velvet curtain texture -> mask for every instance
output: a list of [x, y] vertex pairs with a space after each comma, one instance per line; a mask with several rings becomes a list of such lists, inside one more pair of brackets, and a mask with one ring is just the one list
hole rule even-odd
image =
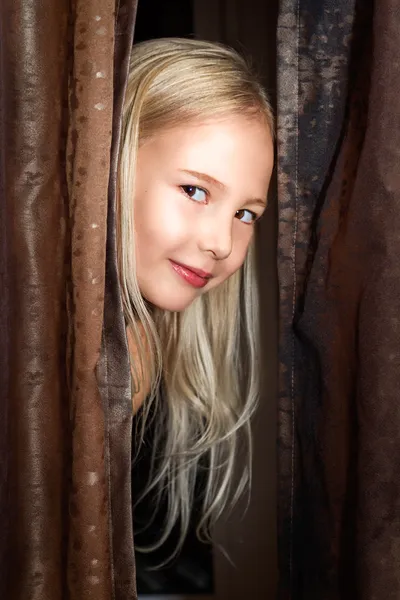
[[115, 183], [120, 116], [136, 13], [136, 0], [42, 0], [2, 0], [0, 7], [0, 159], [0, 309], [0, 463], [0, 597], [16, 600], [125, 600], [136, 598], [131, 515], [130, 482], [131, 410], [128, 355], [116, 275], [115, 228]]
[[279, 469], [279, 530], [280, 598], [293, 600], [396, 599], [400, 597], [400, 265], [400, 55], [399, 0], [281, 0], [278, 30], [278, 130], [280, 322]]

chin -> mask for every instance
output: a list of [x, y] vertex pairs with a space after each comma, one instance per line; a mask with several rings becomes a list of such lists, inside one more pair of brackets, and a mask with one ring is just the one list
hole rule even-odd
[[156, 293], [142, 293], [143, 297], [148, 302], [153, 306], [161, 310], [172, 312], [181, 312], [188, 308], [193, 302], [197, 297], [193, 295], [190, 297], [177, 297], [173, 295], [164, 294]]

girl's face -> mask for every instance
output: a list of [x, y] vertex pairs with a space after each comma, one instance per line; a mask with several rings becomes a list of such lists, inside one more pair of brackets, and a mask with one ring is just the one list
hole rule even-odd
[[218, 286], [241, 267], [254, 233], [254, 221], [264, 213], [273, 164], [273, 142], [266, 124], [240, 116], [232, 116], [227, 119], [188, 124], [166, 130], [143, 144], [139, 149], [134, 207], [137, 277], [142, 296], [154, 306], [170, 311], [183, 311], [199, 296]]

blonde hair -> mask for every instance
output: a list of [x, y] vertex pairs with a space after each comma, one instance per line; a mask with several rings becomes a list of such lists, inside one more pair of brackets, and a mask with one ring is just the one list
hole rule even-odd
[[[153, 466], [144, 494], [156, 489], [158, 502], [167, 491], [168, 506], [164, 532], [156, 544], [143, 550], [153, 550], [163, 543], [176, 523], [181, 524], [178, 551], [187, 534], [194, 497], [196, 476], [200, 467], [207, 473], [202, 498], [202, 514], [198, 529], [199, 538], [208, 540], [214, 523], [225, 509], [235, 503], [251, 480], [251, 439], [250, 420], [256, 406], [259, 388], [258, 298], [255, 269], [254, 242], [250, 247], [243, 267], [217, 288], [199, 297], [181, 313], [169, 312], [156, 308], [150, 311], [140, 292], [135, 274], [134, 199], [137, 152], [141, 143], [165, 129], [193, 121], [238, 114], [262, 120], [272, 133], [273, 117], [266, 94], [247, 62], [235, 51], [220, 44], [190, 39], [166, 38], [139, 43], [133, 47], [123, 113], [118, 180], [118, 250], [119, 272], [125, 318], [137, 346], [140, 360], [133, 365], [133, 392], [138, 390], [145, 362], [151, 376], [151, 391], [140, 412], [138, 436], [142, 442], [146, 426], [153, 418], [156, 432]], [[247, 459], [246, 464], [237, 475], [237, 463], [243, 451]]]

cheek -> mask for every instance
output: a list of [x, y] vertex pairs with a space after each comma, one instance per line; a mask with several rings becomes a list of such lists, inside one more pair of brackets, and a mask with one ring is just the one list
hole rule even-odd
[[232, 254], [230, 258], [232, 258], [232, 269], [237, 270], [242, 266], [246, 258], [250, 245], [254, 238], [255, 229], [254, 226], [248, 226], [244, 225], [238, 221], [236, 221], [236, 226], [237, 228], [235, 237], [235, 241]]
[[136, 199], [135, 206], [135, 223], [136, 239], [138, 247], [138, 251], [145, 250], [145, 254], [149, 256], [153, 254], [167, 253], [180, 245], [186, 238], [190, 232], [189, 225], [181, 208], [178, 193], [168, 188], [156, 188], [150, 190]]

